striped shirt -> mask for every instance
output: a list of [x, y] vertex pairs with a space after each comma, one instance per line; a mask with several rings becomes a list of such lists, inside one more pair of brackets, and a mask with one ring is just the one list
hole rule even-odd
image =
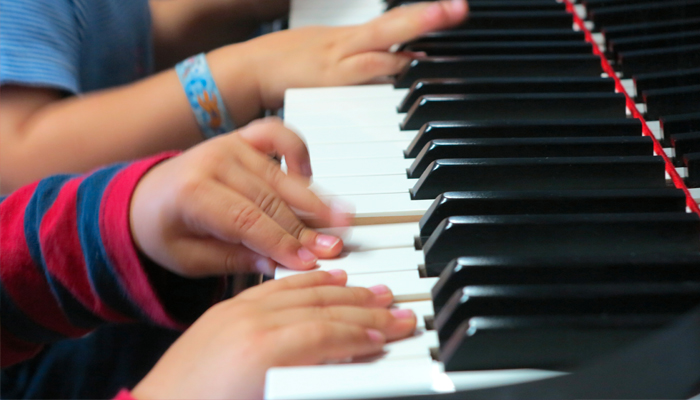
[[46, 344], [70, 337], [81, 337], [105, 323], [142, 321], [173, 328], [182, 328], [191, 322], [219, 297], [222, 281], [218, 279], [185, 279], [168, 272], [140, 256], [132, 240], [129, 219], [130, 198], [137, 183], [144, 173], [168, 155], [161, 155], [133, 163], [109, 166], [86, 175], [63, 175], [51, 177], [25, 187], [0, 200], [0, 314], [0, 364], [5, 367], [34, 356]]
[[9, 84], [53, 88], [75, 94], [131, 83], [152, 73], [153, 63], [150, 8], [147, 0], [0, 0], [0, 85]]

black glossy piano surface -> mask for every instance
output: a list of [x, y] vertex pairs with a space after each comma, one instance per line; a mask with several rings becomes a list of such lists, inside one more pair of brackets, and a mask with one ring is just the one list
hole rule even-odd
[[[415, 246], [424, 253], [423, 275], [440, 277], [432, 291], [434, 312], [432, 327], [438, 331], [441, 346], [433, 355], [450, 371], [516, 368], [542, 368], [575, 372], [568, 376], [501, 388], [422, 396], [418, 398], [648, 398], [689, 397], [700, 392], [700, 210], [687, 188], [700, 188], [700, 0], [530, 0], [473, 0], [470, 20], [452, 30], [430, 34], [400, 47], [405, 50], [425, 52], [396, 77], [396, 88], [411, 88], [397, 110], [407, 113], [400, 129], [419, 131], [404, 156], [415, 160], [406, 174], [418, 180], [410, 193], [413, 199], [436, 199], [421, 220]], [[388, 1], [389, 9], [408, 1]]]

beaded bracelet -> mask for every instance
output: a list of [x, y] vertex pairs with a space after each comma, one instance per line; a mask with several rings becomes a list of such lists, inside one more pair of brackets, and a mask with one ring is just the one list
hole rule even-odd
[[224, 105], [223, 100], [210, 72], [204, 53], [189, 58], [177, 64], [175, 69], [189, 102], [203, 136], [208, 139], [218, 135], [232, 131], [235, 126]]

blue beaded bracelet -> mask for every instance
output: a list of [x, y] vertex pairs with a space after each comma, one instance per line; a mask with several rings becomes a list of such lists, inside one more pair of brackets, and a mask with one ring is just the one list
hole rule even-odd
[[189, 102], [203, 136], [208, 139], [218, 135], [232, 131], [235, 126], [224, 105], [223, 100], [210, 72], [205, 55], [202, 53], [187, 59], [177, 64], [175, 69]]

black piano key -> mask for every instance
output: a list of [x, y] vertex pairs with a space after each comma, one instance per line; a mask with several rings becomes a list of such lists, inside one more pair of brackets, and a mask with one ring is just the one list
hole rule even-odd
[[438, 196], [420, 220], [420, 241], [424, 243], [443, 219], [456, 215], [495, 215], [518, 214], [566, 214], [589, 213], [632, 213], [685, 212], [686, 198], [683, 190], [672, 188], [659, 188], [661, 189], [561, 190], [537, 191], [480, 191], [446, 192]]
[[486, 78], [509, 77], [571, 77], [578, 76], [599, 77], [602, 72], [599, 56], [591, 55], [530, 55], [508, 56], [471, 56], [449, 57], [428, 57], [416, 59], [409, 63], [401, 73], [397, 76], [395, 84], [396, 88], [409, 88], [416, 80], [431, 78]]
[[487, 370], [521, 368], [537, 368], [563, 370], [570, 370], [584, 362], [613, 352], [640, 339], [661, 328], [678, 318], [678, 314], [636, 315], [534, 316], [526, 316], [473, 317], [459, 325], [440, 351], [440, 359], [448, 371]]
[[638, 23], [643, 22], [649, 22], [664, 21], [700, 17], [700, 0], [694, 0], [670, 1], [636, 4], [630, 4], [613, 7], [609, 7], [590, 10], [588, 14], [588, 18], [593, 21], [597, 29], [604, 26], [612, 25], [612, 26]]
[[700, 131], [700, 112], [696, 113], [692, 113], [670, 116], [664, 116], [660, 118], [660, 126], [665, 138], [670, 138], [672, 134]]
[[694, 153], [700, 153], [700, 131], [698, 132], [693, 132], [671, 135], [670, 141], [675, 151], [675, 155], [676, 159], [682, 160], [685, 154]]
[[454, 293], [435, 317], [434, 323], [443, 347], [459, 325], [473, 317], [486, 316], [555, 316], [559, 315], [580, 316], [590, 315], [679, 314], [690, 310], [700, 303], [700, 282], [685, 282], [678, 283], [567, 284], [549, 285], [499, 285], [467, 286]]
[[684, 19], [656, 22], [644, 22], [636, 24], [603, 27], [602, 32], [607, 40], [613, 40], [617, 38], [630, 37], [676, 32], [681, 32], [700, 29], [700, 18], [689, 18]]
[[585, 41], [585, 34], [581, 31], [575, 31], [568, 28], [566, 29], [505, 29], [499, 30], [493, 29], [477, 30], [473, 29], [457, 30], [448, 30], [428, 33], [414, 40], [401, 45], [398, 49], [402, 50], [412, 45], [427, 42], [468, 42], [472, 43], [483, 42], [526, 41]]
[[620, 52], [660, 48], [673, 47], [696, 44], [700, 44], [700, 30], [666, 33], [661, 34], [614, 39], [608, 42], [608, 49], [614, 55]]
[[662, 89], [652, 89], [643, 92], [643, 98], [647, 107], [646, 114], [646, 118], [650, 120], [657, 120], [660, 116], [682, 114], [689, 113], [700, 109], [700, 85], [677, 87]]
[[548, 257], [516, 257], [505, 254], [496, 256], [480, 257], [461, 257], [450, 261], [440, 275], [440, 278], [431, 291], [433, 307], [436, 316], [453, 293], [465, 286], [475, 285], [546, 284], [628, 283], [641, 282], [645, 283], [700, 281], [700, 254], [659, 253], [643, 255], [605, 255], [589, 254], [578, 256]]
[[637, 4], [658, 2], [660, 0], [583, 0], [581, 2], [586, 9], [591, 10], [596, 8], [607, 7], [613, 7], [617, 6]]
[[700, 153], [691, 153], [685, 155], [683, 160], [686, 167], [688, 171], [688, 176], [686, 180], [686, 184], [690, 187], [700, 187]]
[[523, 41], [501, 42], [427, 42], [423, 42], [409, 45], [405, 47], [404, 51], [419, 52], [425, 53], [428, 56], [468, 56], [491, 55], [527, 55], [550, 54], [588, 54], [592, 53], [592, 44], [583, 41], [579, 42], [565, 41], [560, 42], [552, 41], [535, 41], [527, 42]]
[[[697, 394], [700, 377], [700, 360], [697, 356], [700, 350], [700, 307], [680, 318], [669, 326], [629, 346], [625, 346], [612, 354], [581, 366], [571, 374], [510, 385], [476, 389], [465, 389], [444, 393], [436, 393], [409, 396], [413, 400], [480, 400], [503, 399], [529, 399], [550, 400], [573, 399], [653, 399], [690, 398]], [[382, 400], [403, 400], [408, 397], [403, 394], [391, 397], [381, 397]]]
[[407, 112], [420, 96], [438, 94], [488, 94], [511, 93], [527, 93], [598, 92], [609, 93], [614, 92], [615, 86], [614, 80], [610, 78], [542, 78], [501, 78], [491, 79], [487, 78], [473, 79], [427, 79], [414, 82], [405, 98], [398, 107], [398, 112]]
[[419, 178], [432, 161], [445, 158], [486, 158], [535, 157], [585, 157], [608, 156], [634, 156], [653, 155], [653, 140], [648, 137], [584, 137], [575, 138], [564, 137], [562, 138], [505, 138], [471, 139], [437, 139], [429, 142], [419, 154], [413, 163], [407, 170], [407, 177], [412, 178]]
[[471, 11], [464, 23], [460, 24], [456, 29], [560, 29], [571, 28], [573, 24], [573, 18], [571, 14], [563, 10], [559, 11]]
[[663, 71], [696, 68], [700, 67], [700, 44], [677, 47], [623, 52], [618, 54], [618, 62], [622, 71], [625, 76], [631, 76], [636, 74], [649, 73]]
[[410, 191], [412, 199], [435, 199], [439, 194], [450, 191], [553, 190], [637, 189], [650, 188], [662, 188], [666, 186], [664, 175], [664, 160], [657, 156], [631, 156], [629, 157], [566, 157], [532, 158], [464, 159], [442, 159], [433, 162]]
[[619, 136], [640, 136], [642, 132], [641, 122], [636, 119], [607, 119], [605, 120], [558, 120], [494, 121], [454, 121], [450, 122], [442, 121], [431, 122], [422, 126], [404, 153], [407, 158], [415, 158], [430, 140], [441, 139], [509, 138], [554, 137], [596, 137]]
[[600, 214], [501, 215], [495, 216], [454, 216], [444, 219], [426, 242], [423, 250], [426, 271], [441, 271], [454, 258], [465, 256], [495, 256], [505, 254], [513, 256], [578, 256], [590, 254], [605, 255], [621, 254], [690, 253], [700, 252], [700, 220], [698, 215], [689, 213], [606, 213]]
[[466, 120], [476, 121], [483, 120], [498, 120], [515, 119], [519, 120], [568, 119], [597, 119], [626, 118], [626, 97], [620, 93], [525, 93], [507, 94], [442, 95], [431, 95], [421, 96], [407, 113], [400, 126], [404, 130], [418, 130], [426, 123], [433, 121]]
[[647, 90], [668, 88], [673, 87], [700, 85], [700, 68], [695, 68], [693, 69], [687, 69], [635, 75], [633, 78], [637, 93], [640, 94]]

